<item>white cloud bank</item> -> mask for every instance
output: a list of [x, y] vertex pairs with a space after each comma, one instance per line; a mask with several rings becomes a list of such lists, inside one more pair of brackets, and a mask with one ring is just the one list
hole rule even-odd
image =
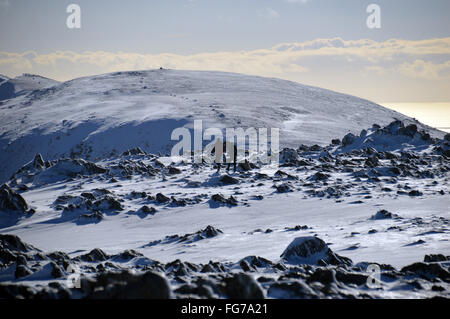
[[[0, 52], [0, 72], [11, 77], [24, 73], [36, 73], [60, 80], [66, 80], [81, 76], [118, 71], [158, 68], [162, 66], [166, 68], [226, 71], [265, 76], [273, 76], [326, 87], [354, 94], [359, 94], [353, 89], [364, 84], [358, 83], [359, 76], [365, 80], [367, 85], [377, 85], [378, 81], [392, 80], [391, 86], [407, 79], [418, 81], [441, 81], [440, 85], [448, 85], [450, 69], [450, 38], [440, 38], [415, 41], [396, 39], [379, 42], [370, 39], [352, 40], [344, 40], [340, 38], [329, 38], [303, 42], [281, 43], [270, 48], [249, 51], [216, 52], [185, 55], [167, 53], [163, 54], [147, 54], [123, 52], [88, 51], [83, 52], [63, 51], [42, 54], [32, 51], [20, 53]], [[372, 97], [365, 93], [361, 96]]]

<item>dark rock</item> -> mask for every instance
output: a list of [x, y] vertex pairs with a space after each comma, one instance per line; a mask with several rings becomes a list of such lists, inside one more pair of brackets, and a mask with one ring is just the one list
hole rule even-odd
[[313, 273], [308, 279], [307, 281], [308, 283], [316, 281], [321, 283], [324, 285], [329, 285], [336, 282], [336, 274], [334, 270], [333, 269], [321, 268], [317, 268]]
[[153, 207], [148, 207], [147, 205], [143, 205], [145, 206], [142, 206], [140, 210], [144, 213], [147, 214], [152, 214], [156, 212], [156, 209]]
[[219, 181], [224, 184], [228, 185], [237, 184], [239, 183], [239, 180], [235, 178], [228, 175], [223, 175], [220, 179]]
[[88, 222], [93, 222], [97, 223], [103, 220], [104, 217], [101, 211], [97, 210], [91, 213], [83, 214], [78, 217], [78, 222], [81, 223]]
[[407, 126], [398, 130], [398, 134], [403, 135], [405, 135], [409, 137], [413, 138], [416, 133], [417, 133], [418, 129], [417, 130], [417, 125], [413, 124], [411, 124]]
[[71, 160], [75, 163], [83, 167], [87, 170], [87, 175], [102, 174], [108, 172], [108, 170], [94, 163], [86, 161], [79, 159], [75, 160]]
[[247, 172], [245, 171], [250, 171], [252, 168], [251, 164], [247, 161], [249, 160], [245, 160], [244, 162], [240, 163], [238, 163], [238, 168], [241, 170]]
[[0, 211], [13, 211], [21, 213], [28, 211], [28, 206], [25, 200], [22, 196], [11, 189], [7, 184], [3, 184], [0, 188]]
[[168, 173], [169, 175], [173, 175], [180, 174], [181, 172], [181, 170], [175, 167], [171, 166], [168, 169]]
[[358, 285], [359, 286], [364, 285], [368, 282], [367, 281], [368, 276], [360, 273], [353, 272], [349, 272], [342, 269], [338, 269], [340, 270], [337, 270], [335, 276], [336, 280], [343, 283], [347, 285], [352, 284]]
[[333, 139], [332, 141], [332, 145], [340, 145], [341, 144], [341, 140], [339, 139]]
[[168, 282], [162, 275], [149, 271], [143, 274], [137, 275], [132, 274], [126, 271], [118, 273], [111, 273], [111, 272], [100, 274], [95, 281], [91, 282], [87, 285], [89, 290], [88, 298], [95, 299], [169, 299], [171, 296], [171, 290]]
[[345, 135], [342, 141], [342, 146], [346, 147], [347, 146], [352, 144], [357, 138], [354, 134], [350, 133], [346, 134], [348, 135]]
[[419, 262], [408, 266], [402, 267], [401, 272], [405, 273], [407, 272], [423, 276], [430, 279], [437, 277], [447, 282], [450, 282], [450, 275], [449, 271], [445, 269], [438, 263], [425, 263]]
[[228, 205], [233, 206], [237, 206], [237, 200], [232, 196], [231, 196], [227, 199], [226, 199], [220, 194], [214, 194], [211, 198], [212, 201], [216, 203]]
[[289, 299], [315, 299], [319, 296], [305, 283], [303, 281], [295, 280], [296, 281], [282, 282], [277, 282], [271, 285], [268, 291], [268, 297], [272, 298]]
[[113, 197], [108, 195], [103, 198], [99, 200], [94, 203], [95, 206], [101, 209], [111, 210], [115, 210], [119, 211], [123, 210], [122, 204], [116, 199]]
[[396, 218], [399, 218], [399, 216], [390, 212], [386, 210], [380, 210], [374, 215], [369, 219], [375, 220], [390, 219]]
[[217, 229], [212, 226], [208, 225], [202, 232], [202, 234], [204, 234], [206, 238], [210, 238], [218, 236], [218, 235], [224, 233], [219, 229]]
[[330, 176], [327, 174], [319, 172], [318, 172], [313, 175], [309, 177], [308, 176], [308, 180], [315, 181], [324, 181], [328, 180]]
[[283, 183], [283, 184], [276, 186], [275, 186], [277, 190], [278, 193], [286, 193], [292, 191], [290, 185], [286, 183]]
[[450, 141], [450, 133], [448, 133], [444, 136], [444, 140], [446, 141]]
[[183, 207], [187, 205], [187, 203], [185, 199], [176, 199], [176, 198], [172, 196], [171, 198], [172, 200], [172, 205], [175, 206], [183, 206]]
[[41, 251], [31, 245], [24, 243], [18, 236], [10, 234], [0, 234], [0, 249], [7, 249], [14, 252], [20, 251], [20, 252]]
[[255, 269], [258, 268], [268, 268], [273, 266], [273, 263], [269, 260], [266, 259], [262, 257], [254, 256], [247, 256], [240, 260], [240, 264], [242, 262], [244, 262], [251, 267]]
[[41, 154], [36, 154], [35, 159], [34, 157], [33, 164], [34, 168], [39, 169], [45, 168], [45, 164]]
[[281, 258], [287, 262], [293, 264], [316, 264], [320, 261], [333, 265], [351, 265], [352, 263], [350, 259], [337, 255], [328, 247], [324, 241], [319, 238], [310, 236], [311, 237], [298, 237], [292, 241], [282, 254]]
[[422, 196], [423, 194], [423, 193], [417, 190], [413, 190], [409, 192], [408, 195], [414, 197], [418, 196]]
[[109, 259], [109, 256], [104, 252], [100, 249], [96, 248], [84, 255], [79, 256], [79, 259], [86, 262], [98, 262], [105, 261]]
[[161, 193], [158, 193], [156, 196], [156, 201], [159, 203], [166, 203], [170, 201], [170, 198], [169, 198]]
[[16, 267], [15, 274], [15, 278], [19, 279], [30, 275], [33, 273], [27, 266], [23, 265], [19, 265]]
[[124, 154], [121, 155], [125, 156], [138, 155], [146, 155], [146, 151], [145, 153], [141, 148], [137, 147], [138, 148], [133, 148], [128, 150], [122, 153]]
[[379, 161], [377, 157], [375, 156], [372, 156], [368, 157], [365, 163], [366, 166], [371, 167], [375, 167], [379, 165]]
[[84, 192], [79, 195], [87, 199], [94, 201], [96, 200], [96, 196], [95, 198], [94, 194], [88, 192]]
[[55, 263], [56, 262], [51, 262], [51, 268], [52, 268], [51, 272], [51, 276], [54, 278], [60, 278], [64, 276], [64, 274], [60, 266]]
[[429, 254], [431, 255], [426, 255], [424, 258], [424, 262], [430, 263], [431, 262], [439, 262], [448, 261], [449, 259], [445, 256], [441, 254]]
[[241, 273], [237, 273], [232, 277], [224, 279], [225, 285], [225, 292], [229, 299], [264, 299], [264, 292], [259, 284], [254, 278], [249, 275]]
[[111, 256], [111, 259], [122, 261], [124, 260], [127, 261], [138, 257], [142, 257], [143, 255], [140, 253], [134, 250], [130, 249], [131, 250], [126, 250], [118, 254]]

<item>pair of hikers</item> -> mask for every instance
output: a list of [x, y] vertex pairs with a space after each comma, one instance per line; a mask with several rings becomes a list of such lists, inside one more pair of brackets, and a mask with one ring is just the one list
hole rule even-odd
[[219, 138], [215, 144], [215, 145], [211, 151], [211, 155], [215, 156], [215, 162], [217, 166], [217, 172], [219, 172], [221, 168], [222, 160], [227, 164], [227, 170], [228, 172], [232, 163], [235, 172], [236, 171], [237, 161], [237, 148], [235, 144], [231, 142], [222, 142]]

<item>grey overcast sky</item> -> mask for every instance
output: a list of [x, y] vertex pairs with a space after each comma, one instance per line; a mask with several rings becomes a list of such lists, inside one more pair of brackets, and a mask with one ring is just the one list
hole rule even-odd
[[[61, 80], [82, 76], [121, 70], [154, 68], [161, 66], [180, 69], [204, 69], [237, 72], [282, 78], [353, 94], [377, 101], [428, 102], [450, 101], [450, 1], [445, 0], [183, 0], [0, 0], [0, 73], [13, 77], [23, 73], [35, 73]], [[71, 2], [81, 6], [81, 29], [68, 29], [66, 8]], [[373, 2], [381, 7], [381, 29], [369, 29], [366, 24], [367, 14], [366, 9]]]

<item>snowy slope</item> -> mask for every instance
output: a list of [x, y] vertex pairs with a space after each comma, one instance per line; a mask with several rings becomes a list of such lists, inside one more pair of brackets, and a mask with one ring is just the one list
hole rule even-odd
[[[53, 86], [54, 82], [38, 77], [25, 76], [3, 83], [14, 83], [14, 97], [18, 91], [26, 92], [14, 98], [0, 102], [0, 182], [7, 180], [16, 170], [33, 158], [36, 153], [40, 153], [47, 159], [56, 159], [61, 157], [78, 156], [88, 159], [103, 158], [137, 146], [148, 152], [168, 152], [171, 147], [170, 135], [173, 129], [181, 126], [192, 127], [193, 120], [204, 119], [204, 127], [277, 127], [281, 129], [280, 146], [298, 147], [301, 143], [326, 145], [333, 138], [350, 132], [357, 133], [375, 123], [383, 125], [397, 118], [407, 122], [411, 120], [400, 114], [365, 100], [326, 90], [283, 80], [219, 72], [160, 70], [138, 72], [122, 72], [76, 79]], [[442, 137], [442, 133], [431, 129], [431, 134]], [[26, 91], [43, 84], [41, 90]]]
[[[68, 289], [72, 266], [79, 267], [78, 274], [94, 281], [88, 286], [101, 285], [103, 274], [112, 280], [120, 272], [132, 282], [151, 270], [168, 279], [166, 286], [178, 298], [190, 295], [215, 298], [236, 296], [229, 290], [215, 289], [216, 285], [227, 287], [234, 276], [244, 276], [248, 281], [239, 291], [252, 284], [261, 294], [271, 298], [406, 298], [448, 297], [450, 281], [450, 188], [450, 134], [443, 139], [434, 139], [414, 126], [395, 121], [384, 127], [374, 125], [358, 136], [347, 135], [341, 141], [322, 147], [316, 145], [282, 150], [280, 166], [257, 163], [253, 166], [240, 165], [235, 172], [219, 172], [210, 164], [194, 164], [182, 157], [166, 157], [134, 151], [94, 162], [65, 158], [49, 161], [39, 156], [18, 171], [0, 190], [0, 296], [16, 297], [23, 292], [17, 287], [24, 285], [30, 288], [26, 297], [41, 296], [39, 291], [52, 298], [55, 288], [61, 296], [88, 297], [97, 289]], [[378, 288], [367, 286], [367, 266], [373, 262], [383, 268]], [[201, 289], [205, 281], [214, 292], [209, 295]], [[36, 251], [24, 245], [21, 240], [42, 250]], [[115, 292], [102, 287], [111, 299]], [[258, 277], [258, 284], [251, 280], [251, 276]]]
[[0, 75], [0, 101], [13, 98], [22, 95], [29, 93], [35, 90], [39, 90], [51, 87], [60, 83], [54, 80], [37, 75], [29, 74], [24, 74], [13, 79]]

